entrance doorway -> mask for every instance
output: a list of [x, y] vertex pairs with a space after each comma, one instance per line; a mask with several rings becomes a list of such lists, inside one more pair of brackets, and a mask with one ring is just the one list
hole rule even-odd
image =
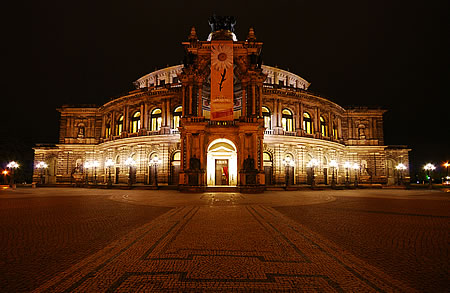
[[222, 185], [237, 186], [237, 150], [234, 143], [227, 139], [217, 139], [210, 143], [208, 147], [207, 158], [207, 185], [210, 186], [218, 185]]
[[216, 159], [215, 162], [215, 185], [229, 185], [229, 178], [228, 163], [228, 159]]

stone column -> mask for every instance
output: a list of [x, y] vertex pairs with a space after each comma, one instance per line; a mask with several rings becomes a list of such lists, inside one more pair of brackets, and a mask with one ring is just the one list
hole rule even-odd
[[102, 117], [102, 123], [101, 134], [101, 138], [105, 138], [106, 136], [106, 131], [105, 133], [106, 127], [106, 118], [105, 116], [107, 115], [103, 114]]
[[142, 128], [140, 129], [145, 128], [144, 125], [144, 106], [143, 102], [140, 106], [140, 128]]
[[197, 117], [201, 117], [203, 116], [202, 109], [202, 85], [200, 82], [198, 85], [198, 105], [197, 103], [198, 108], [197, 113]]
[[148, 129], [148, 105], [146, 102], [144, 105], [144, 112], [140, 115], [143, 115], [144, 119], [143, 121], [143, 125], [141, 125], [142, 128], [146, 130]]
[[256, 105], [256, 93], [255, 84], [252, 84], [252, 115], [255, 115], [256, 113], [255, 109]]
[[241, 116], [245, 117], [247, 112], [246, 106], [247, 102], [246, 93], [246, 86], [248, 86], [244, 83], [242, 83], [242, 89], [241, 112]]

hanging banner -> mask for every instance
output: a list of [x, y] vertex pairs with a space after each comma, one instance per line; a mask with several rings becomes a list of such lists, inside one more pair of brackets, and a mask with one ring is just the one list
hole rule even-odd
[[211, 41], [211, 120], [233, 120], [233, 79], [234, 75], [233, 70], [233, 41], [223, 40], [218, 40], [216, 41]]

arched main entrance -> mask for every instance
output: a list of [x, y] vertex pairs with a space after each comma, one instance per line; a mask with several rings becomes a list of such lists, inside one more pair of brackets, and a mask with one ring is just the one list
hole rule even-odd
[[216, 139], [208, 145], [207, 160], [207, 185], [210, 186], [220, 185], [224, 185], [237, 186], [237, 151], [236, 147], [233, 142], [227, 139]]

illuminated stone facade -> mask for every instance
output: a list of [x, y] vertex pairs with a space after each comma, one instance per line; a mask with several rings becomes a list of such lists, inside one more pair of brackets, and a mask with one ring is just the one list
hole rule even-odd
[[[109, 183], [116, 184], [171, 185], [183, 189], [203, 190], [206, 186], [227, 185], [257, 191], [267, 186], [295, 186], [305, 184], [331, 184], [333, 177], [339, 185], [350, 182], [392, 184], [401, 177], [406, 181], [409, 176], [407, 170], [400, 174], [394, 169], [397, 164], [402, 163], [408, 166], [408, 148], [385, 146], [383, 136], [383, 109], [344, 108], [328, 99], [308, 91], [309, 82], [290, 72], [261, 64], [260, 55], [263, 43], [257, 41], [252, 28], [245, 41], [237, 41], [232, 31], [224, 29], [213, 31], [207, 41], [199, 41], [193, 27], [187, 42], [182, 43], [185, 50], [185, 64], [165, 68], [145, 75], [135, 82], [136, 90], [111, 100], [100, 107], [93, 105], [64, 106], [60, 108], [60, 139], [57, 145], [38, 145], [35, 149], [35, 162], [46, 161], [49, 167], [44, 177], [45, 183]], [[211, 119], [211, 42], [215, 40], [234, 40], [232, 44], [233, 60], [233, 120]], [[86, 163], [98, 162], [98, 166], [85, 168]], [[36, 183], [42, 179], [37, 171], [34, 176]], [[344, 167], [345, 162], [351, 163], [351, 168]]]

